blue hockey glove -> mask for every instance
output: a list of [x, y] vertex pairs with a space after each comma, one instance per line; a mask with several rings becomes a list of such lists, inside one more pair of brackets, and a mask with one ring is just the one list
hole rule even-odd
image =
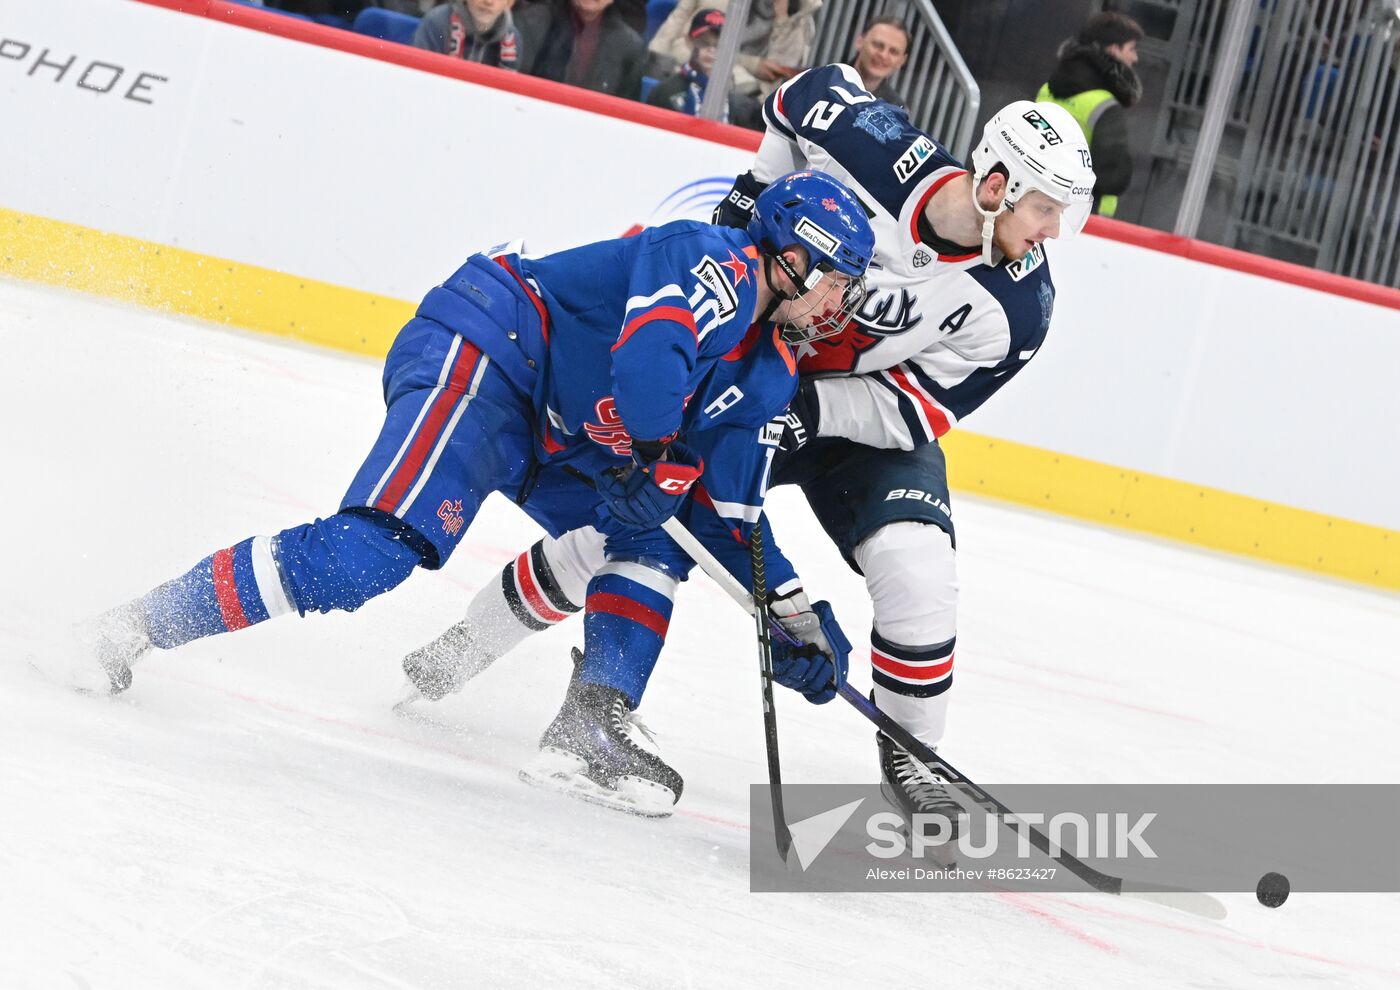
[[772, 640], [772, 661], [775, 681], [804, 695], [809, 702], [822, 705], [832, 699], [846, 679], [851, 644], [837, 623], [829, 602], [823, 600], [811, 605], [804, 591], [770, 602], [770, 610], [781, 626], [799, 642], [795, 647], [775, 636]]
[[802, 448], [805, 444], [818, 435], [820, 406], [814, 382], [802, 381], [793, 399], [783, 416], [784, 428], [778, 445], [783, 452], [792, 453]]
[[715, 208], [710, 219], [713, 224], [741, 228], [746, 227], [752, 218], [757, 197], [768, 184], [760, 182], [753, 177], [752, 171], [738, 175], [731, 190]]
[[599, 480], [597, 490], [603, 501], [607, 513], [625, 526], [633, 529], [648, 530], [658, 528], [677, 511], [704, 468], [702, 458], [684, 443], [672, 442], [666, 447], [663, 458], [646, 464], [639, 464], [629, 470], [608, 473]]

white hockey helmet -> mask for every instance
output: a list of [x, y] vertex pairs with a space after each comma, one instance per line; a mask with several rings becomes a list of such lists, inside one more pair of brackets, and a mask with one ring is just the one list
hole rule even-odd
[[[1006, 105], [989, 120], [972, 155], [974, 204], [983, 217], [983, 263], [992, 264], [992, 240], [995, 217], [1015, 204], [1027, 191], [1036, 190], [1065, 206], [1059, 238], [1070, 238], [1082, 230], [1092, 210], [1095, 180], [1089, 146], [1078, 123], [1066, 109], [1057, 104], [1022, 100]], [[998, 165], [1007, 172], [1007, 192], [995, 211], [984, 210], [975, 195], [983, 179]]]

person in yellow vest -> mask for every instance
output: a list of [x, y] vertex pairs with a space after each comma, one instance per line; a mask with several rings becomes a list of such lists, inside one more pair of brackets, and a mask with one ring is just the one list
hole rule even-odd
[[1059, 48], [1056, 67], [1035, 98], [1037, 102], [1055, 102], [1070, 112], [1089, 140], [1095, 175], [1095, 212], [1111, 218], [1116, 213], [1119, 197], [1130, 186], [1133, 169], [1124, 112], [1138, 102], [1143, 91], [1134, 67], [1138, 59], [1137, 47], [1144, 31], [1131, 17], [1115, 12], [1103, 12], [1089, 19], [1077, 34]]

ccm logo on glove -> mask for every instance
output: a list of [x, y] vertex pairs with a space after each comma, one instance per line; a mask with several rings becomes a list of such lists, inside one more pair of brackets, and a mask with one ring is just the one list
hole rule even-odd
[[685, 465], [662, 463], [651, 468], [657, 485], [661, 490], [674, 495], [679, 495], [688, 492], [699, 477], [700, 472], [696, 468]]

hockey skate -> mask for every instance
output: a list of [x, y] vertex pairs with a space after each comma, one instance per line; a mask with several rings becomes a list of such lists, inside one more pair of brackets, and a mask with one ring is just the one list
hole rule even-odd
[[915, 815], [944, 817], [948, 823], [947, 838], [942, 845], [943, 851], [933, 853], [933, 857], [946, 865], [952, 865], [956, 858], [954, 842], [958, 834], [959, 816], [966, 811], [955, 795], [954, 788], [881, 733], [877, 733], [881, 773], [881, 791], [886, 800], [904, 818], [907, 828], [912, 826]]
[[[85, 649], [97, 662], [98, 666], [108, 680], [110, 693], [115, 694], [127, 689], [132, 681], [132, 666], [151, 649], [152, 644], [139, 602], [130, 602], [105, 613], [83, 626], [79, 633]], [[95, 692], [103, 689], [96, 678], [82, 677], [82, 681], [93, 680], [93, 685], [79, 685]]]
[[[669, 816], [683, 789], [683, 778], [657, 754], [653, 738], [630, 708], [626, 697], [618, 690], [601, 685], [581, 683], [576, 678], [571, 681], [562, 709], [541, 737], [539, 756], [520, 772], [521, 779], [586, 801], [645, 817], [659, 818]], [[573, 650], [576, 670], [583, 657], [577, 649]]]
[[466, 620], [452, 626], [432, 642], [406, 655], [401, 665], [409, 682], [402, 697], [396, 705], [396, 709], [421, 698], [437, 702], [449, 694], [461, 691], [465, 683], [489, 667], [496, 657], [477, 643], [472, 624]]

